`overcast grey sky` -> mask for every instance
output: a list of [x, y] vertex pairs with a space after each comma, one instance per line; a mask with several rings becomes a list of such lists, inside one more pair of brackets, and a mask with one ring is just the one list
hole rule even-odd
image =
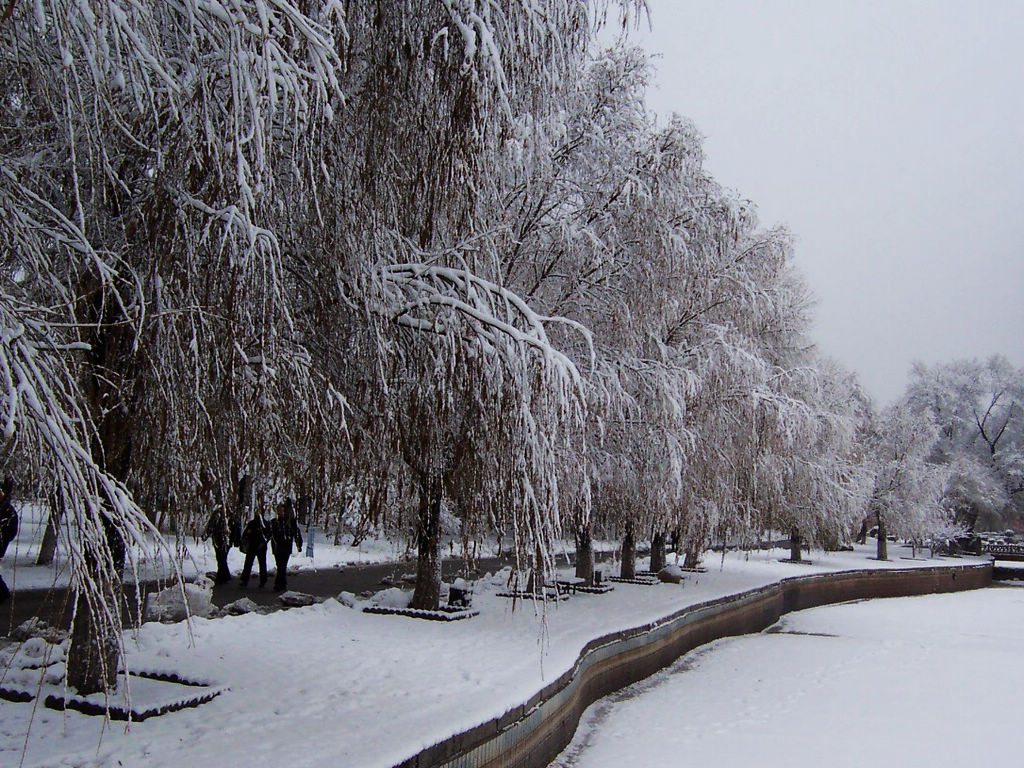
[[938, 362], [1003, 352], [1016, 366], [1024, 366], [1024, 1], [901, 0], [842, 2], [835, 0], [648, 0], [653, 30], [630, 36], [660, 57], [648, 105], [663, 118], [675, 111], [692, 119], [706, 136], [707, 167], [720, 182], [757, 203], [763, 225], [786, 224], [796, 236], [796, 259], [819, 302], [814, 336], [824, 351], [858, 372], [867, 391], [882, 405], [902, 393], [911, 361]]

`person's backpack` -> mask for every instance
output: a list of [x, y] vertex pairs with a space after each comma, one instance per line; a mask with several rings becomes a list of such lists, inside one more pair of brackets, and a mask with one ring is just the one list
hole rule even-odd
[[241, 540], [239, 548], [241, 552], [248, 553], [250, 545], [254, 545], [254, 549], [259, 549], [260, 546], [267, 541], [267, 533], [265, 524], [259, 518], [255, 518], [249, 521], [242, 533]]

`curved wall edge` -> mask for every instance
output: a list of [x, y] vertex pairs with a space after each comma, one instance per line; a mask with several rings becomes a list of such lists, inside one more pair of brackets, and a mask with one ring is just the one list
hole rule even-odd
[[687, 607], [654, 622], [603, 636], [584, 645], [573, 667], [524, 703], [489, 721], [427, 748], [394, 768], [544, 768], [570, 743], [584, 710], [599, 699], [653, 674], [698, 646], [725, 637], [760, 632], [791, 611], [860, 599], [922, 595], [977, 589], [992, 584], [992, 562], [971, 565], [885, 570], [851, 571], [787, 578], [766, 586]]

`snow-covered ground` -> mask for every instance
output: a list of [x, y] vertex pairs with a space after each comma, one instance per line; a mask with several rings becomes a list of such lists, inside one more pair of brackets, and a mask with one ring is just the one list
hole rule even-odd
[[773, 628], [761, 634], [720, 640], [686, 655], [669, 670], [592, 706], [586, 713], [572, 745], [553, 764], [565, 768], [620, 768], [624, 765], [751, 766], [814, 767], [1016, 765], [1023, 764], [1018, 733], [1024, 687], [1024, 666], [1020, 662], [1024, 629], [1024, 587], [997, 587], [972, 592], [850, 603], [789, 614]]
[[[504, 576], [477, 581], [473, 599], [480, 616], [448, 624], [360, 613], [335, 601], [271, 614], [194, 620], [191, 626], [148, 624], [129, 642], [128, 664], [134, 669], [165, 670], [226, 686], [231, 689], [204, 706], [133, 724], [129, 730], [75, 713], [60, 714], [28, 704], [0, 702], [0, 765], [16, 765], [24, 755], [24, 765], [111, 766], [174, 766], [206, 764], [211, 759], [255, 766], [391, 766], [447, 736], [487, 720], [520, 703], [571, 666], [586, 641], [615, 630], [649, 622], [690, 604], [770, 583], [791, 575], [869, 567], [928, 566], [929, 562], [896, 559], [886, 564], [869, 559], [871, 547], [860, 547], [852, 553], [814, 554], [814, 565], [791, 565], [778, 561], [786, 552], [731, 553], [723, 560], [709, 552], [707, 574], [688, 574], [682, 585], [619, 585], [607, 595], [578, 595], [539, 614], [532, 606], [496, 596]], [[732, 689], [742, 690], [748, 683], [736, 680]]]

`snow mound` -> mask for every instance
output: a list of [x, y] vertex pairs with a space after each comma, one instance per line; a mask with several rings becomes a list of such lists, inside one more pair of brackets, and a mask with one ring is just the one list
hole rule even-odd
[[21, 624], [11, 632], [11, 639], [19, 642], [23, 642], [32, 638], [41, 638], [47, 642], [54, 644], [59, 644], [68, 637], [67, 631], [50, 625], [44, 620], [38, 617], [32, 617]]
[[315, 601], [315, 597], [309, 594], [290, 590], [281, 594], [277, 599], [282, 605], [290, 607], [300, 607], [312, 605]]
[[371, 604], [389, 608], [407, 608], [412, 600], [412, 593], [405, 592], [397, 587], [393, 587], [376, 593], [370, 600]]
[[222, 612], [229, 615], [241, 615], [254, 612], [258, 610], [258, 606], [254, 601], [247, 597], [243, 597], [235, 601], [224, 606]]
[[682, 582], [683, 578], [683, 571], [677, 564], [668, 564], [657, 573], [658, 579], [663, 582], [678, 584]]
[[182, 589], [175, 585], [151, 594], [147, 597], [143, 621], [175, 622], [184, 620], [189, 615], [206, 618], [216, 609], [212, 602], [213, 581], [200, 575], [192, 584], [184, 584]]
[[487, 580], [491, 585], [498, 587], [508, 587], [512, 573], [512, 567], [505, 567], [498, 571]]

